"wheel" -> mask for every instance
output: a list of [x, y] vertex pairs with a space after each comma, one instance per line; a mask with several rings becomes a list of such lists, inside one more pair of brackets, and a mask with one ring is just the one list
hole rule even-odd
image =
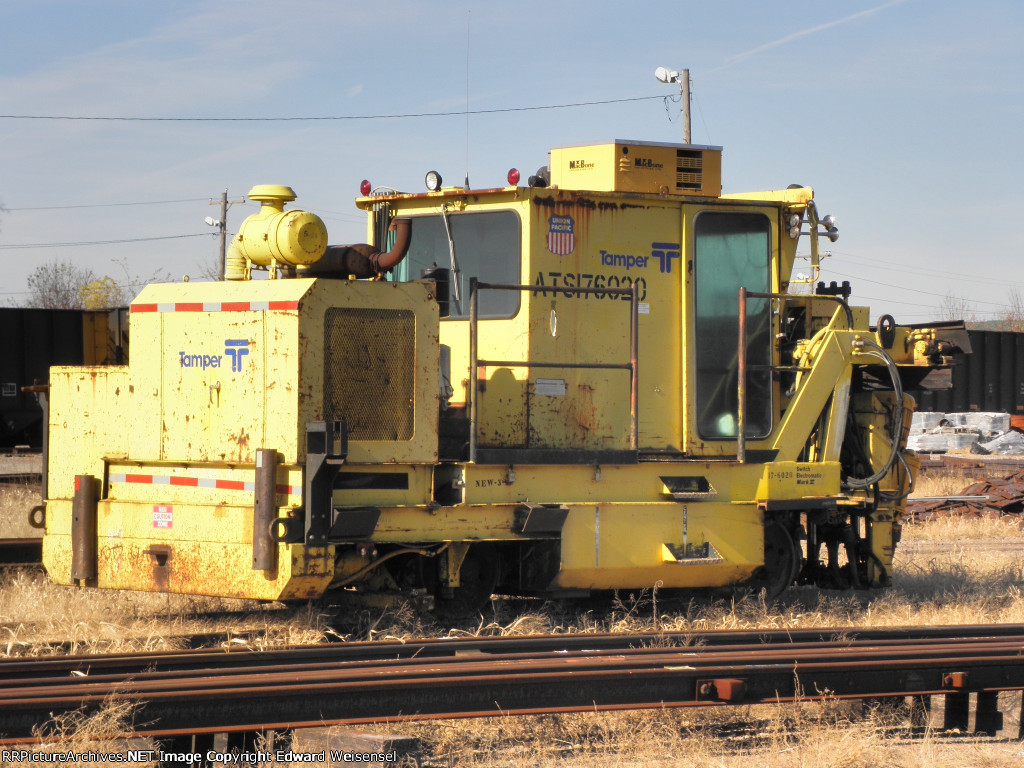
[[764, 531], [764, 564], [747, 583], [747, 587], [757, 592], [763, 589], [767, 592], [767, 599], [771, 600], [777, 597], [794, 582], [800, 564], [796, 544], [792, 537], [779, 522], [774, 521], [766, 525]]

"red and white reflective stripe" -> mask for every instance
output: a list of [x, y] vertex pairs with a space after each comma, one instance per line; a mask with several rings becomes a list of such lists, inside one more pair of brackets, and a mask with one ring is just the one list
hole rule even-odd
[[244, 301], [242, 302], [187, 302], [165, 303], [134, 303], [130, 305], [130, 312], [220, 312], [253, 311], [296, 310], [300, 307], [298, 301]]
[[[162, 476], [139, 474], [127, 474], [111, 473], [108, 480], [113, 483], [126, 483], [208, 488], [254, 492], [255, 488], [254, 482], [180, 476]], [[276, 485], [276, 493], [301, 496], [303, 490], [301, 486]]]

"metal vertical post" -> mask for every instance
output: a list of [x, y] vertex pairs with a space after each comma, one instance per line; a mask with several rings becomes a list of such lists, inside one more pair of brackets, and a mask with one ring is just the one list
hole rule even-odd
[[469, 462], [476, 462], [478, 404], [477, 400], [478, 386], [478, 372], [477, 368], [478, 352], [478, 293], [477, 278], [471, 277], [469, 282], [470, 296], [469, 309], [470, 331], [470, 348], [469, 352], [470, 374], [470, 386], [467, 395], [469, 399]]
[[226, 245], [226, 219], [228, 202], [227, 199], [227, 188], [222, 192], [220, 204], [219, 235], [219, 251], [220, 255], [219, 264], [219, 279], [223, 282], [225, 273]]
[[737, 389], [737, 461], [741, 464], [745, 463], [745, 431], [746, 409], [746, 336], [747, 314], [747, 289], [742, 286], [739, 290], [739, 321], [737, 363], [737, 374], [738, 378]]
[[685, 144], [691, 144], [690, 92], [689, 69], [683, 69], [680, 73], [680, 84], [681, 102], [683, 121], [683, 135]]
[[256, 456], [254, 509], [253, 516], [253, 554], [252, 569], [265, 571], [273, 569], [276, 563], [276, 543], [271, 537], [270, 527], [277, 514], [276, 493], [277, 451], [272, 449], [259, 449]]
[[1020, 711], [1018, 717], [1018, 732], [1017, 739], [1023, 741], [1024, 741], [1024, 692], [1022, 694]]
[[956, 730], [966, 734], [968, 729], [970, 709], [970, 693], [965, 690], [945, 694], [945, 703], [943, 723], [943, 730], [948, 731]]
[[974, 733], [985, 733], [994, 738], [1003, 727], [1003, 716], [998, 704], [998, 691], [981, 691], [977, 694]]
[[231, 204], [242, 203], [246, 202], [244, 197], [239, 200], [229, 201], [227, 197], [227, 188], [222, 193], [219, 201], [215, 201], [211, 200], [209, 204], [214, 205], [219, 204], [220, 208], [220, 215], [219, 220], [215, 222], [210, 218], [205, 219], [209, 225], [217, 225], [219, 232], [219, 254], [218, 279], [223, 281], [225, 277], [226, 257], [226, 218], [228, 209]]
[[48, 395], [49, 385], [45, 385], [46, 388], [36, 394], [37, 400], [42, 409], [43, 414], [42, 427], [42, 440], [41, 449], [42, 453], [41, 474], [41, 501], [44, 505], [48, 497], [48, 475], [49, 453], [49, 410]]
[[630, 349], [631, 378], [630, 411], [630, 431], [629, 444], [630, 450], [638, 450], [638, 303], [638, 283], [634, 281], [631, 286]]
[[84, 580], [95, 579], [97, 575], [97, 509], [96, 478], [91, 475], [76, 475], [74, 495], [72, 505], [72, 553], [71, 580]]

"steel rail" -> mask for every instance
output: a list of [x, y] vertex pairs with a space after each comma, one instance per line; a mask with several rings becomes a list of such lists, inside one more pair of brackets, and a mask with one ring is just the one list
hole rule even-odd
[[[83, 670], [50, 666], [32, 675], [32, 662], [22, 662], [19, 671], [1, 678], [6, 686], [0, 697], [0, 704], [20, 691], [36, 688], [58, 691], [62, 682], [70, 691], [104, 690], [107, 683], [121, 683], [130, 678], [134, 687], [160, 686], [167, 681], [192, 681], [201, 673], [202, 685], [212, 684], [218, 679], [244, 679], [248, 676], [277, 674], [325, 676], [342, 671], [349, 675], [367, 668], [376, 677], [385, 664], [402, 671], [446, 668], [456, 664], [467, 670], [472, 663], [487, 665], [514, 663], [524, 666], [547, 660], [601, 665], [605, 669], [687, 659], [696, 666], [716, 664], [755, 655], [762, 662], [778, 658], [788, 658], [798, 651], [805, 663], [819, 659], [831, 659], [840, 653], [845, 661], [874, 658], [895, 659], [910, 656], [921, 660], [950, 654], [951, 640], [932, 638], [908, 642], [900, 639], [864, 641], [839, 644], [828, 642], [798, 642], [774, 645], [742, 644], [719, 650], [713, 646], [612, 648], [551, 651], [526, 650], [517, 652], [368, 658], [363, 659], [311, 658], [306, 654], [295, 654], [293, 658], [265, 653], [223, 654], [198, 665], [178, 666], [161, 669], [158, 665], [120, 667], [113, 671]], [[984, 653], [1015, 652], [1024, 646], [1024, 634], [1013, 637], [960, 639], [953, 644], [957, 652], [964, 654], [980, 648]]]
[[881, 628], [848, 627], [807, 629], [719, 630], [677, 632], [601, 633], [418, 639], [407, 641], [379, 641], [347, 642], [257, 650], [229, 646], [222, 649], [201, 648], [176, 651], [153, 651], [113, 654], [88, 654], [54, 657], [1, 659], [0, 680], [7, 681], [21, 677], [48, 674], [65, 677], [87, 671], [91, 674], [101, 670], [127, 675], [147, 670], [242, 666], [250, 664], [269, 664], [285, 659], [294, 664], [301, 659], [328, 661], [381, 660], [479, 653], [488, 654], [623, 650], [647, 647], [723, 647], [749, 645], [760, 647], [776, 644], [813, 643], [847, 644], [856, 641], [892, 642], [906, 639], [918, 641], [1012, 637], [1024, 635], [1024, 624], [992, 624]]
[[373, 685], [388, 681], [424, 681], [461, 677], [490, 676], [504, 679], [513, 668], [515, 675], [592, 672], [609, 675], [621, 671], [647, 671], [684, 665], [692, 671], [732, 669], [754, 664], [760, 668], [798, 664], [802, 667], [832, 664], [848, 667], [879, 662], [895, 667], [904, 662], [929, 663], [936, 659], [944, 664], [1019, 656], [1024, 648], [1024, 639], [1014, 643], [948, 644], [922, 650], [918, 647], [780, 648], [761, 652], [745, 650], [720, 653], [698, 651], [648, 653], [628, 652], [594, 655], [506, 655], [480, 661], [460, 658], [406, 660], [392, 663], [369, 662], [311, 665], [279, 665], [231, 670], [207, 670], [179, 673], [143, 673], [128, 679], [120, 675], [22, 681], [7, 688], [0, 697], [0, 708], [45, 703], [63, 707], [75, 702], [98, 703], [113, 693], [140, 700], [160, 697], [218, 695], [221, 690], [290, 690], [293, 685], [325, 690], [337, 685]]
[[[111, 696], [138, 705], [133, 731], [138, 734], [204, 733], [388, 720], [613, 709], [762, 703], [800, 699], [951, 694], [1024, 689], [1024, 630], [1013, 627], [871, 629], [872, 638], [852, 640], [819, 630], [819, 638], [787, 643], [777, 632], [718, 633], [719, 645], [623, 647], [650, 635], [618, 635], [616, 649], [607, 635], [476, 639], [437, 642], [448, 654], [394, 656], [394, 643], [378, 643], [378, 657], [328, 653], [346, 646], [305, 647], [272, 653], [184, 653], [172, 657], [205, 657], [191, 668], [165, 663], [147, 669], [137, 656], [122, 656], [98, 675], [105, 657], [93, 657], [98, 667], [68, 678], [51, 659], [2, 662], [0, 671], [0, 737], [7, 743], [32, 740], [35, 729], [58, 712], [99, 709]], [[496, 654], [484, 652], [485, 640], [499, 641]], [[582, 641], [570, 650], [556, 648], [567, 640]], [[964, 638], [950, 634], [954, 628], [976, 636]], [[603, 639], [609, 643], [606, 648], [585, 647]], [[430, 648], [430, 641], [408, 645]], [[316, 659], [310, 652], [329, 652]], [[762, 633], [772, 641], [759, 643]]]

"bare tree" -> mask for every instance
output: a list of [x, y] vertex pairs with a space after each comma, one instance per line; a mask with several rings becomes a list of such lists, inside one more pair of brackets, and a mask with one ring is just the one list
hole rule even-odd
[[120, 269], [122, 276], [120, 280], [116, 281], [108, 277], [103, 280], [116, 286], [116, 290], [112, 290], [107, 294], [112, 301], [116, 299], [116, 303], [106, 305], [111, 307], [116, 306], [127, 306], [143, 287], [151, 283], [164, 283], [172, 281], [171, 273], [163, 269], [156, 269], [147, 276], [131, 271], [127, 258], [118, 258], [113, 261]]
[[80, 309], [84, 307], [84, 300], [80, 289], [95, 278], [92, 271], [66, 260], [55, 259], [51, 262], [38, 265], [29, 276], [27, 280], [29, 295], [26, 301], [26, 306], [48, 309]]
[[970, 301], [947, 293], [943, 299], [939, 309], [942, 320], [961, 320], [967, 322], [972, 322], [976, 320], [975, 315]]
[[214, 253], [203, 258], [199, 263], [198, 280], [203, 281], [220, 281], [222, 265], [219, 253]]
[[1024, 331], [1024, 297], [1017, 288], [1012, 288], [1007, 297], [1007, 308], [1002, 318], [1004, 325], [1003, 330], [1019, 332]]

